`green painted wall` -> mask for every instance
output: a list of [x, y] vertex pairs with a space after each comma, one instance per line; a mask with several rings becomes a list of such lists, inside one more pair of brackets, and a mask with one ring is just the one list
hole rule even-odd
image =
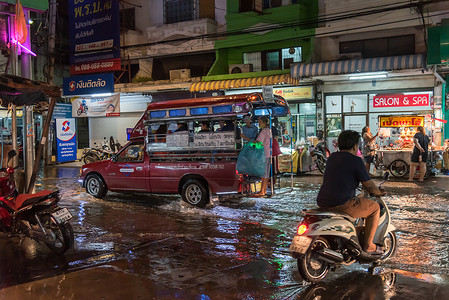
[[[301, 46], [302, 48], [303, 61], [308, 61], [313, 51], [313, 41], [315, 34], [315, 30], [318, 13], [318, 0], [308, 0], [300, 1], [300, 4], [293, 4], [264, 10], [262, 14], [251, 12], [238, 13], [239, 9], [239, 0], [227, 0], [227, 12], [226, 19], [228, 36], [220, 40], [216, 40], [215, 46], [217, 55], [217, 59], [205, 79], [212, 76], [228, 74], [228, 65], [243, 63], [243, 53]], [[257, 27], [263, 26], [278, 25], [280, 29], [273, 29], [266, 31], [254, 33], [248, 33], [242, 34], [241, 31]], [[247, 78], [250, 73], [245, 73]], [[268, 74], [272, 75], [271, 72], [262, 74]]]
[[[21, 3], [24, 8], [28, 8], [36, 10], [44, 11], [48, 9], [49, 5], [49, 1], [47, 0], [21, 0]], [[15, 5], [16, 4], [16, 0], [0, 0], [0, 3], [6, 3]]]

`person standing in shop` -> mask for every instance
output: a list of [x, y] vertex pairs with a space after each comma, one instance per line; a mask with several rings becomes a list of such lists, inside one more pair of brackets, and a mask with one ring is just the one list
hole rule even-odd
[[375, 138], [377, 137], [379, 133], [377, 133], [374, 137], [370, 131], [370, 127], [366, 126], [362, 129], [362, 137], [363, 141], [362, 154], [365, 162], [365, 166], [369, 174], [370, 170], [370, 166], [372, 162], [373, 163], [375, 152]]

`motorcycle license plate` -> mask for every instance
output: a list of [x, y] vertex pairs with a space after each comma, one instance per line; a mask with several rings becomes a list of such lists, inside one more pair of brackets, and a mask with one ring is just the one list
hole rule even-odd
[[290, 246], [290, 251], [298, 253], [303, 254], [305, 253], [309, 246], [312, 241], [312, 239], [308, 237], [304, 236], [295, 236]]
[[251, 191], [252, 193], [256, 193], [260, 192], [261, 188], [261, 182], [252, 182], [254, 183], [250, 183]]
[[50, 214], [56, 219], [56, 221], [59, 223], [63, 223], [69, 220], [73, 217], [67, 208], [63, 208], [61, 209], [56, 211]]

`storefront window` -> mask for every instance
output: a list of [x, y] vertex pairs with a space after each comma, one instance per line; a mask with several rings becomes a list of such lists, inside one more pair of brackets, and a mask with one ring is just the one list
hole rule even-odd
[[341, 113], [342, 108], [341, 107], [341, 96], [339, 95], [335, 96], [326, 96], [326, 112], [331, 114], [334, 113]]
[[363, 112], [367, 112], [367, 97], [366, 93], [361, 95], [343, 95], [343, 112], [346, 113]]

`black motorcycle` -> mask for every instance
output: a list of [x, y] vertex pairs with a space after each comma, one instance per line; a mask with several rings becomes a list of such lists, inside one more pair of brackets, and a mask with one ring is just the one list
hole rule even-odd
[[320, 142], [312, 149], [311, 154], [312, 157], [315, 157], [315, 162], [318, 169], [323, 175], [324, 173], [327, 161], [327, 157], [329, 156], [329, 151], [326, 147], [324, 141], [323, 141], [321, 142]]

